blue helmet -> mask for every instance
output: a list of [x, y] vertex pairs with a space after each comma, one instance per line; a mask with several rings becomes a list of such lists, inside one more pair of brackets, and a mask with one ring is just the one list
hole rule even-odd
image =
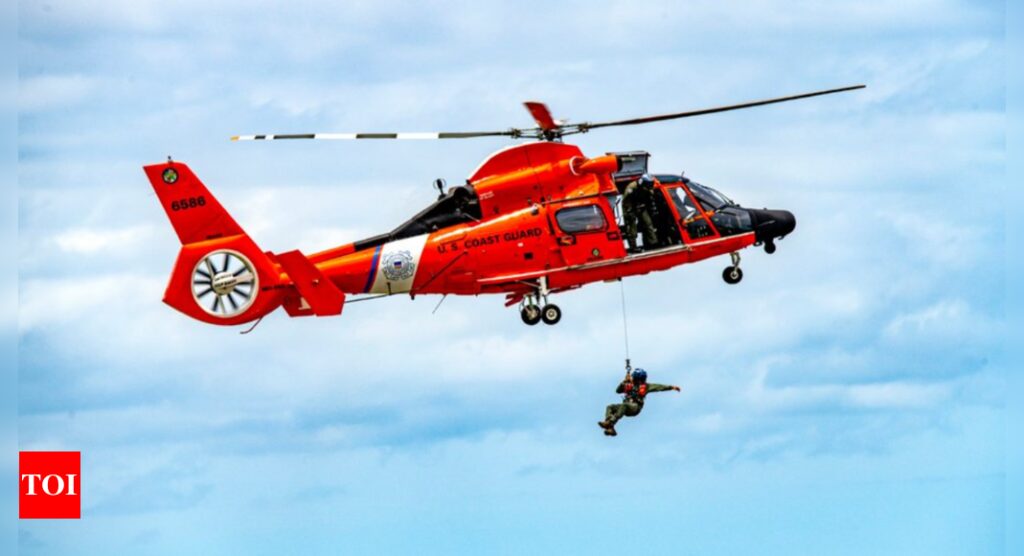
[[647, 376], [647, 372], [641, 368], [636, 368], [632, 373], [632, 377], [633, 381], [638, 382], [642, 382], [640, 383], [646, 382]]

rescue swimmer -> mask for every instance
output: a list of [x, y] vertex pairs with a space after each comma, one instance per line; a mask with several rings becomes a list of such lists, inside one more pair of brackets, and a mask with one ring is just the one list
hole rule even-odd
[[615, 424], [624, 417], [635, 417], [642, 411], [646, 395], [653, 392], [673, 391], [680, 392], [680, 386], [647, 383], [647, 372], [640, 367], [631, 372], [627, 370], [625, 377], [616, 389], [616, 393], [623, 394], [623, 403], [607, 405], [605, 419], [597, 424], [604, 429], [605, 436], [616, 436]]

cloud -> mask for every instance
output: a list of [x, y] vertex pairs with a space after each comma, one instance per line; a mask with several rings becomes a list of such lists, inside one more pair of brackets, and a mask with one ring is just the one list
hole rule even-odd
[[[229, 21], [232, 15], [246, 28], [273, 29], [273, 23], [288, 22], [287, 28], [299, 27], [305, 35], [319, 37], [319, 31], [334, 27], [335, 35], [356, 34], [362, 43], [372, 38], [369, 29], [415, 21], [423, 26], [413, 37], [398, 36], [399, 41], [431, 36], [434, 26], [446, 31], [445, 40], [492, 38], [510, 22], [525, 23], [537, 2], [484, 5], [460, 1], [455, 9], [439, 10], [431, 6], [411, 6], [398, 2], [357, 2], [328, 6], [309, 1], [293, 2], [287, 10], [273, 2], [225, 1], [214, 7], [194, 0], [176, 3], [173, 8], [155, 0], [133, 1], [117, 0], [89, 10], [77, 2], [51, 1], [30, 1], [22, 4], [19, 16], [36, 32], [45, 24], [63, 31], [76, 28], [92, 28], [122, 32], [167, 31], [177, 29], [177, 21], [191, 21], [195, 27], [205, 28], [207, 21]], [[677, 31], [689, 22], [693, 33], [721, 32], [758, 25], [767, 32], [773, 30], [849, 33], [866, 29], [931, 30], [993, 19], [985, 10], [952, 0], [919, 0], [868, 7], [854, 1], [833, 2], [828, 7], [812, 2], [795, 2], [780, 10], [774, 2], [756, 1], [747, 3], [743, 9], [733, 9], [705, 0], [681, 5], [663, 0], [638, 3], [613, 2], [599, 10], [585, 10], [586, 2], [574, 2], [550, 7], [550, 20], [534, 20], [533, 28], [521, 25], [521, 36], [539, 37], [553, 29], [561, 28], [566, 36], [575, 36], [598, 27], [615, 36], [635, 37], [636, 29], [647, 28], [654, 34]], [[284, 33], [272, 35], [274, 44], [283, 43]], [[590, 44], [603, 44], [600, 37], [587, 36]], [[253, 17], [253, 9], [266, 17]], [[350, 21], [359, 25], [338, 25]]]
[[[209, 479], [204, 479], [205, 472], [203, 461], [192, 458], [173, 448], [164, 448], [153, 454], [151, 458], [135, 461], [119, 459], [117, 466], [101, 465], [89, 455], [83, 458], [83, 491], [89, 493], [88, 497], [83, 496], [83, 514], [100, 518], [123, 514], [136, 515], [154, 512], [187, 511], [199, 504], [214, 488]], [[104, 455], [112, 455], [114, 451], [105, 451]]]
[[18, 105], [20, 112], [33, 112], [59, 109], [86, 101], [97, 88], [97, 83], [95, 79], [81, 74], [69, 75], [46, 75], [22, 78], [20, 82]]
[[918, 410], [933, 409], [950, 398], [955, 393], [950, 383], [912, 383], [900, 381], [890, 381], [862, 384], [824, 384], [808, 386], [767, 387], [764, 382], [765, 374], [761, 373], [748, 389], [744, 398], [756, 407], [769, 413], [782, 412], [801, 412], [810, 410], [839, 411], [844, 409], [881, 411], [890, 410]]
[[[238, 2], [22, 3], [20, 190], [20, 437], [24, 447], [69, 447], [89, 456], [95, 537], [145, 540], [157, 551], [181, 552], [178, 524], [194, 533], [196, 546], [237, 538], [323, 540], [327, 523], [360, 524], [367, 531], [412, 531], [425, 516], [476, 514], [456, 521], [490, 534], [502, 506], [567, 504], [566, 516], [622, 499], [616, 477], [642, 475], [659, 487], [643, 497], [651, 515], [675, 517], [700, 488], [731, 511], [751, 500], [721, 495], [740, 483], [745, 497], [777, 479], [790, 499], [819, 499], [821, 485], [932, 473], [975, 476], [999, 467], [988, 439], [998, 420], [999, 382], [991, 356], [1001, 323], [1002, 221], [986, 212], [999, 202], [1003, 147], [1001, 11], [949, 0], [918, 0], [884, 5], [752, 2], [742, 9], [717, 3], [463, 5], [443, 8], [364, 2], [332, 6]], [[685, 171], [748, 205], [792, 209], [800, 224], [775, 255], [743, 251], [744, 282], [734, 287], [721, 282], [722, 258], [626, 280], [631, 357], [658, 381], [681, 383], [684, 392], [655, 398], [612, 445], [595, 426], [622, 373], [623, 345], [618, 285], [597, 284], [554, 298], [566, 315], [557, 327], [525, 327], [499, 296], [451, 297], [433, 314], [438, 297], [401, 297], [349, 304], [342, 317], [295, 319], [273, 314], [248, 335], [191, 321], [160, 302], [178, 243], [138, 166], [173, 154], [190, 165], [264, 250], [310, 252], [390, 229], [434, 199], [430, 181], [441, 175], [456, 183], [502, 142], [292, 142], [232, 144], [225, 137], [243, 132], [502, 129], [531, 123], [520, 101], [544, 99], [560, 118], [600, 120], [700, 107], [862, 81], [869, 90], [799, 103], [577, 137], [586, 153], [647, 148], [655, 170]], [[124, 553], [124, 548], [70, 532], [69, 550]], [[35, 537], [54, 542], [51, 532], [27, 523]], [[323, 499], [310, 494], [318, 484], [332, 487]], [[167, 473], [168, 485], [146, 486]]]
[[924, 212], [919, 209], [883, 210], [881, 216], [888, 221], [898, 236], [909, 244], [915, 255], [941, 265], [956, 268], [973, 267], [980, 257], [987, 255], [988, 246], [995, 241], [992, 228], [968, 222], [959, 222], [954, 225], [941, 216], [942, 210]]
[[953, 393], [952, 388], [947, 384], [915, 384], [896, 382], [890, 383], [858, 385], [849, 387], [845, 397], [849, 404], [858, 407], [877, 409], [923, 409], [934, 407], [938, 404], [949, 400]]
[[129, 275], [109, 275], [105, 276], [28, 280], [22, 282], [19, 318], [19, 329], [23, 332], [50, 324], [55, 324], [78, 320], [89, 314], [102, 314], [104, 307], [118, 304], [137, 295], [146, 296], [159, 295], [162, 289], [160, 282], [152, 278]]
[[129, 228], [115, 229], [76, 228], [58, 234], [53, 238], [59, 249], [67, 253], [93, 255], [101, 252], [118, 251], [131, 251], [137, 248], [137, 245], [146, 241], [153, 231], [151, 227], [145, 226], [138, 226]]
[[893, 317], [883, 330], [884, 337], [888, 340], [914, 345], [959, 343], [969, 345], [976, 344], [993, 345], [999, 340], [997, 323], [992, 318], [978, 314], [972, 310], [968, 303], [961, 299], [943, 299], [929, 306]]

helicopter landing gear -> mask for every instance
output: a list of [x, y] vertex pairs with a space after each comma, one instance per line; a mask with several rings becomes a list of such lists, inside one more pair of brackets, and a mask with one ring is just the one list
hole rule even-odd
[[529, 303], [522, 306], [520, 311], [521, 313], [521, 318], [524, 323], [531, 326], [536, 325], [542, 319], [542, 310], [535, 304]]
[[547, 285], [547, 277], [542, 277], [538, 280], [536, 293], [526, 294], [520, 306], [521, 318], [525, 324], [533, 326], [542, 320], [545, 324], [552, 325], [556, 324], [562, 319], [562, 310], [556, 305], [549, 303], [547, 299], [550, 291]]
[[551, 304], [546, 304], [541, 311], [541, 317], [545, 324], [552, 325], [557, 324], [560, 320], [562, 316], [561, 310], [557, 305]]
[[769, 239], [764, 242], [764, 252], [770, 255], [776, 252], [777, 248], [773, 240]]
[[725, 268], [722, 275], [725, 282], [729, 284], [735, 284], [739, 283], [742, 279], [743, 274], [741, 269], [737, 267], [730, 267]]
[[723, 271], [722, 276], [724, 281], [729, 284], [738, 284], [742, 279], [743, 275], [742, 271], [739, 267], [740, 261], [740, 255], [736, 252], [730, 253], [732, 265], [726, 267]]

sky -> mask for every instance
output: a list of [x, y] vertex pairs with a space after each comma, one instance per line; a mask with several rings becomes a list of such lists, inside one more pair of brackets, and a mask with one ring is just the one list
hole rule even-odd
[[[630, 549], [651, 554], [1003, 554], [1006, 523], [1006, 187], [1005, 8], [1002, 3], [927, 0], [837, 2], [619, 2], [406, 4], [390, 2], [103, 2], [22, 1], [18, 6], [18, 155], [17, 441], [19, 449], [82, 451], [83, 520], [19, 522], [20, 554], [339, 553], [610, 553]], [[682, 172], [747, 206], [789, 209], [799, 224], [774, 255], [743, 251], [743, 283], [723, 284], [719, 259], [625, 280], [632, 360], [659, 382], [680, 384], [683, 392], [653, 395], [640, 418], [623, 421], [614, 440], [595, 427], [623, 371], [620, 286], [599, 283], [556, 298], [565, 315], [556, 327], [525, 327], [499, 296], [436, 299], [398, 297], [347, 306], [342, 317], [297, 319], [274, 313], [249, 335], [189, 320], [160, 302], [179, 245], [140, 168], [171, 156], [188, 164], [263, 249], [314, 251], [389, 230], [434, 199], [433, 178], [459, 183], [507, 140], [232, 143], [235, 134], [346, 131], [456, 131], [530, 126], [523, 100], [546, 101], [556, 117], [577, 121], [616, 119], [730, 103], [859, 83], [863, 91], [676, 122], [598, 131], [572, 138], [587, 154], [647, 149], [654, 172]]]

